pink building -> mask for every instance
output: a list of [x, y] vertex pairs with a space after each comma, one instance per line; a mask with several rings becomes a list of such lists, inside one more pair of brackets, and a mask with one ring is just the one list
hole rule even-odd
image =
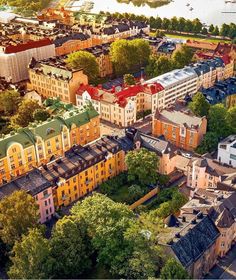
[[51, 219], [55, 212], [54, 202], [53, 197], [53, 192], [51, 183], [37, 170], [35, 169], [28, 173], [0, 187], [0, 199], [4, 198], [4, 197], [9, 195], [15, 191], [20, 190], [24, 190], [35, 198], [36, 203], [38, 204], [39, 210], [39, 218], [40, 216], [39, 223], [45, 223], [46, 221]]
[[213, 159], [209, 157], [205, 156], [205, 157], [194, 158], [189, 162], [187, 170], [187, 186], [194, 188], [201, 188], [205, 189], [210, 188], [216, 188], [218, 183], [220, 183], [224, 181], [227, 174], [232, 174], [236, 172], [236, 169], [225, 165], [220, 164], [220, 163]]

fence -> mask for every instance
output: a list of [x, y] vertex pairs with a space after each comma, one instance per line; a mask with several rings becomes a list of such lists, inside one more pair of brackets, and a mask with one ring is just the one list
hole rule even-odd
[[160, 190], [159, 191], [159, 187], [156, 187], [156, 188], [152, 190], [141, 198], [131, 205], [129, 206], [131, 210], [133, 210], [138, 207], [138, 206], [142, 204], [154, 196], [158, 194]]

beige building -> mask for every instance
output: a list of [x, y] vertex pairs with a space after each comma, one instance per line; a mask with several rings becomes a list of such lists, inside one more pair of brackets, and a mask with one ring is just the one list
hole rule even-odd
[[59, 97], [61, 101], [68, 103], [76, 104], [76, 92], [81, 84], [88, 84], [88, 77], [84, 74], [82, 69], [69, 69], [61, 56], [40, 61], [37, 62], [35, 59], [32, 59], [29, 65], [29, 72], [30, 82], [28, 85], [28, 89], [35, 90], [44, 98], [55, 97]]

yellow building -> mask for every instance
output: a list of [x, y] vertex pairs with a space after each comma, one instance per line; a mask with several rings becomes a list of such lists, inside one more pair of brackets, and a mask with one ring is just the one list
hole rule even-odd
[[60, 116], [56, 116], [49, 118], [46, 122], [34, 123], [26, 128], [21, 128], [16, 132], [12, 132], [8, 135], [1, 135], [0, 140], [0, 184], [24, 173], [40, 165], [48, 162], [53, 158], [63, 155], [65, 151], [69, 149], [75, 144], [84, 145], [96, 139], [100, 136], [99, 125], [99, 114], [92, 108], [84, 109], [74, 108], [71, 110], [66, 112]]
[[43, 176], [50, 182], [55, 182], [54, 193], [54, 204], [56, 209], [62, 206], [66, 206], [78, 199], [90, 193], [101, 183], [117, 175], [126, 169], [124, 163], [125, 153], [117, 139], [107, 136], [109, 137], [104, 137], [84, 147], [78, 146], [73, 146], [70, 150], [66, 152], [64, 157], [51, 162], [48, 164], [41, 167], [40, 170]]
[[29, 66], [29, 74], [30, 82], [28, 85], [28, 89], [32, 90], [36, 90], [42, 97], [46, 98], [59, 97], [61, 101], [75, 104], [76, 100], [76, 96], [75, 95], [78, 88], [81, 84], [88, 84], [88, 77], [84, 74], [82, 69], [69, 69], [66, 65], [65, 61], [65, 57], [54, 57], [49, 59], [36, 62], [33, 58]]

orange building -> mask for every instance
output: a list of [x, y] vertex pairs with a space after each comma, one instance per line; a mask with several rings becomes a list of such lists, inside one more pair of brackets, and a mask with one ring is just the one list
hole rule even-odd
[[161, 111], [157, 110], [155, 116], [154, 114], [152, 132], [154, 136], [164, 136], [165, 140], [169, 141], [176, 146], [186, 150], [194, 150], [201, 142], [203, 137], [206, 133], [207, 125], [207, 121], [206, 117], [199, 118], [194, 115], [185, 107], [181, 106], [180, 107], [178, 103], [176, 107], [170, 107]]
[[43, 20], [48, 21], [57, 20], [64, 24], [69, 25], [73, 25], [75, 22], [74, 12], [67, 10], [66, 11], [63, 7], [59, 9], [47, 8], [49, 9], [44, 9], [41, 14], [37, 16], [38, 20]]

